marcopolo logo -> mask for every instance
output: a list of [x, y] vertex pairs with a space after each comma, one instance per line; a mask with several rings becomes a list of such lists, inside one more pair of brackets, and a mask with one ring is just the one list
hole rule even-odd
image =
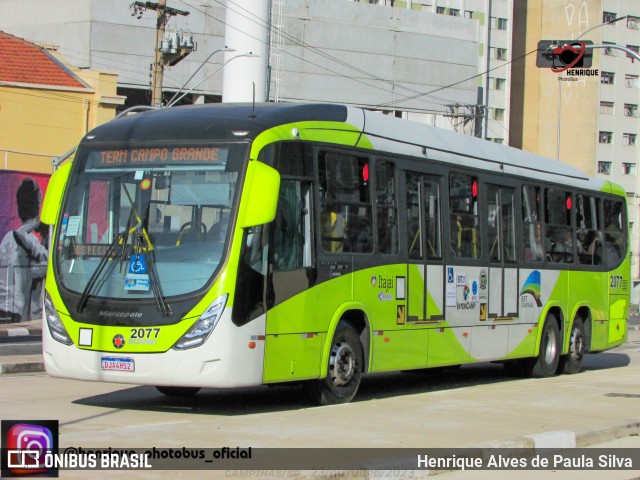
[[1, 462], [2, 478], [10, 478], [30, 476], [35, 474], [39, 477], [58, 477], [58, 469], [50, 468], [45, 465], [45, 454], [57, 452], [58, 445], [58, 421], [48, 420], [26, 420], [12, 421], [2, 420], [1, 424], [2, 444], [2, 455]]

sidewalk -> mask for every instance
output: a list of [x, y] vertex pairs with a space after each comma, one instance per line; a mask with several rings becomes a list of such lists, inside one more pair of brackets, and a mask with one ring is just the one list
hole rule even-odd
[[[28, 340], [31, 336], [36, 341], [41, 341], [42, 333], [42, 319], [38, 319], [16, 324], [0, 324], [0, 349], [4, 345], [15, 345], [22, 341]], [[9, 374], [39, 372], [44, 372], [44, 366], [42, 354], [18, 355], [0, 355], [0, 374]]]

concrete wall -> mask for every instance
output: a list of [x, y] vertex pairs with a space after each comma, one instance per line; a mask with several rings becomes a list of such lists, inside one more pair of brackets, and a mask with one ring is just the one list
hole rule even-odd
[[[437, 93], [438, 99], [422, 97], [408, 101], [400, 100], [474, 76], [478, 73], [477, 22], [467, 19], [338, 0], [286, 0], [284, 4], [283, 30], [280, 95], [282, 100], [304, 100], [351, 103], [361, 105], [379, 105], [391, 102], [399, 108], [419, 112], [434, 110], [443, 112], [447, 103], [476, 103], [477, 80], [471, 80]], [[59, 45], [61, 53], [78, 66], [119, 72], [119, 85], [149, 88], [149, 70], [155, 42], [155, 12], [147, 11], [140, 20], [131, 16], [130, 0], [87, 0], [80, 2], [73, 0], [0, 0], [0, 29], [35, 42]], [[192, 31], [199, 48], [179, 64], [165, 72], [164, 89], [179, 89], [211, 52], [224, 47], [224, 8], [210, 0], [194, 3], [192, 7], [170, 0], [168, 5], [192, 12], [188, 17], [174, 16], [167, 27]], [[197, 89], [209, 94], [221, 94], [223, 68]], [[192, 86], [221, 65], [223, 55], [218, 53], [191, 81]], [[229, 46], [241, 52], [242, 46]]]

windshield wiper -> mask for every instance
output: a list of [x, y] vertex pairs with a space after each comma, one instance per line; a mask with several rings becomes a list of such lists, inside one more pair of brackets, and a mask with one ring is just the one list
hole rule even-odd
[[[133, 255], [139, 256], [141, 250], [147, 252], [141, 254], [145, 257], [148, 273], [150, 286], [155, 298], [158, 309], [161, 310], [164, 316], [170, 316], [173, 314], [169, 304], [166, 302], [156, 267], [155, 251], [150, 239], [143, 228], [137, 231], [136, 236], [136, 251]], [[143, 243], [145, 246], [143, 249]]]
[[120, 257], [124, 256], [124, 251], [126, 248], [126, 232], [121, 233], [117, 234], [114, 240], [109, 246], [105, 253], [102, 257], [97, 267], [94, 271], [85, 287], [79, 300], [76, 309], [78, 313], [82, 312], [86, 306], [90, 295], [96, 283], [110, 258], [115, 258], [114, 252], [119, 245], [122, 245], [122, 250], [120, 253]]

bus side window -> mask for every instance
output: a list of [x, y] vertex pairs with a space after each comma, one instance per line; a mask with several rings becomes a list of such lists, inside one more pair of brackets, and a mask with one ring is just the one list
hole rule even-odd
[[376, 165], [376, 199], [377, 221], [377, 231], [378, 249], [381, 253], [392, 254], [397, 253], [398, 247], [398, 229], [396, 199], [395, 172], [394, 164], [390, 162], [377, 160]]
[[523, 257], [526, 262], [540, 262], [544, 260], [543, 236], [542, 232], [541, 213], [541, 203], [540, 188], [531, 186], [523, 186], [522, 193], [523, 237]]
[[604, 248], [604, 253], [605, 265], [610, 268], [616, 267], [620, 262], [626, 253], [626, 242], [623, 233], [622, 225], [625, 220], [624, 217], [623, 202], [618, 201], [604, 200], [604, 221], [605, 225]]
[[449, 180], [450, 184], [449, 190], [450, 210], [450, 237], [452, 254], [456, 257], [478, 259], [481, 254], [478, 214], [478, 179], [469, 175], [451, 172]]
[[545, 210], [545, 250], [548, 260], [558, 263], [574, 263], [576, 249], [574, 243], [574, 233], [571, 221], [571, 213], [573, 198], [571, 193], [563, 190], [552, 188], [545, 188], [545, 202], [544, 206]]
[[347, 154], [335, 152], [320, 152], [318, 156], [319, 187], [321, 231], [321, 244], [324, 251], [329, 252], [335, 252], [372, 253], [374, 244], [372, 214], [369, 175], [369, 159], [365, 157], [357, 157]]
[[600, 200], [593, 197], [582, 195], [577, 195], [576, 204], [576, 217], [578, 257], [579, 263], [585, 265], [602, 265], [602, 238], [600, 220]]
[[265, 302], [263, 297], [265, 277], [267, 270], [265, 259], [268, 246], [264, 225], [244, 229], [243, 234], [242, 247], [236, 281], [236, 293], [234, 307], [232, 311], [232, 320], [235, 325], [242, 326], [265, 313], [264, 306]]
[[305, 182], [290, 180], [283, 180], [281, 184], [277, 212], [272, 228], [272, 260], [275, 271], [292, 270], [312, 266], [312, 240], [311, 227], [312, 223], [310, 217], [312, 209], [310, 204], [311, 194], [310, 182]]

